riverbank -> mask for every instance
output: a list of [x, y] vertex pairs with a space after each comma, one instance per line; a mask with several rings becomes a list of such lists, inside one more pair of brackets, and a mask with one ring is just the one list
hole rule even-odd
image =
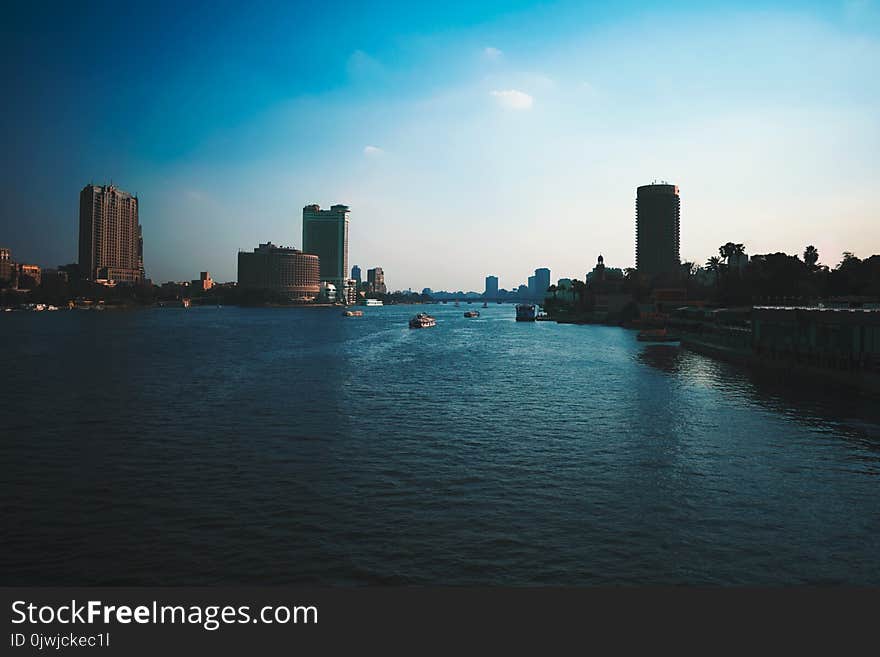
[[709, 341], [700, 336], [683, 334], [680, 343], [683, 348], [720, 360], [749, 368], [755, 371], [774, 373], [787, 380], [801, 383], [805, 381], [815, 385], [829, 385], [845, 388], [873, 398], [880, 398], [880, 375], [860, 370], [822, 368], [798, 362], [792, 358], [756, 354], [752, 349], [723, 345]]

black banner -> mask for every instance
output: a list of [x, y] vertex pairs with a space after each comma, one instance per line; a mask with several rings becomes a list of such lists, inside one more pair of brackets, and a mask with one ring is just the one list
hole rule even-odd
[[689, 647], [711, 651], [729, 647], [790, 649], [795, 644], [838, 651], [868, 638], [879, 593], [873, 590], [829, 590], [542, 589], [388, 588], [335, 589], [221, 588], [6, 588], [2, 590], [7, 632], [3, 654], [26, 655], [59, 653], [113, 655], [239, 654], [323, 653], [372, 647], [418, 652], [431, 648], [460, 653], [478, 646], [525, 649], [541, 654], [560, 652], [570, 645], [586, 650], [612, 645], [615, 650]]

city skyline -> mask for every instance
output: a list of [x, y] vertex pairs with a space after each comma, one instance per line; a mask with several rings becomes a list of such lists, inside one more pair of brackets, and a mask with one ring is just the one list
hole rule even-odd
[[[741, 3], [733, 8], [691, 3], [584, 5], [562, 2], [539, 6], [522, 2], [459, 8], [409, 8], [388, 21], [365, 6], [337, 7], [318, 16], [303, 8], [267, 7], [253, 15], [218, 12], [204, 51], [176, 45], [177, 21], [164, 33], [159, 28], [170, 4], [151, 17], [144, 6], [118, 8], [102, 19], [121, 23], [137, 19], [142, 28], [135, 43], [88, 44], [85, 26], [103, 8], [59, 8], [39, 20], [33, 8], [13, 8], [3, 67], [17, 93], [5, 109], [0, 241], [22, 260], [52, 267], [77, 260], [76, 195], [86, 181], [115, 183], [139, 197], [147, 275], [154, 280], [186, 280], [207, 269], [219, 280], [235, 280], [236, 250], [266, 239], [302, 247], [300, 208], [318, 198], [352, 206], [351, 262], [382, 262], [392, 288], [477, 289], [488, 272], [517, 285], [534, 267], [548, 266], [556, 277], [582, 277], [600, 252], [613, 267], [634, 266], [633, 189], [659, 178], [681, 187], [682, 259], [701, 263], [727, 241], [747, 244], [749, 253], [799, 252], [814, 243], [824, 264], [835, 265], [846, 250], [863, 257], [880, 251], [880, 231], [871, 191], [879, 172], [880, 132], [876, 118], [880, 84], [871, 72], [880, 57], [877, 3]], [[242, 25], [274, 42], [295, 22], [305, 25], [303, 48], [257, 46]], [[114, 90], [114, 107], [95, 106], [91, 94]], [[345, 49], [324, 42], [331, 25], [346, 39]], [[44, 76], [25, 78], [23, 62], [40, 66]], [[54, 103], [41, 101], [51, 88]]]

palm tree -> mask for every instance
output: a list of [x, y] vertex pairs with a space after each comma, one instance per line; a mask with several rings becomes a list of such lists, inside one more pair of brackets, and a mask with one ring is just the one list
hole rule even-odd
[[708, 259], [706, 263], [706, 269], [714, 273], [716, 286], [718, 285], [720, 274], [723, 268], [723, 264], [720, 257], [714, 256]]
[[728, 264], [731, 257], [738, 257], [745, 254], [745, 249], [744, 244], [729, 242], [719, 248], [719, 253], [722, 259], [724, 259]]
[[804, 261], [810, 270], [815, 270], [819, 257], [819, 253], [815, 246], [810, 245], [805, 248], [804, 255]]

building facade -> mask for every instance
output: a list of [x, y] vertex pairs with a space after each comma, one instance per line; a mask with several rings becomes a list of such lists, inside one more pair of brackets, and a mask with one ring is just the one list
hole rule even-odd
[[367, 276], [368, 288], [370, 292], [381, 294], [387, 294], [387, 288], [384, 279], [384, 271], [380, 266], [367, 270]]
[[545, 297], [550, 284], [551, 279], [550, 277], [551, 273], [549, 268], [539, 268], [534, 271], [534, 297], [539, 300], [543, 300]]
[[636, 212], [636, 268], [640, 274], [652, 277], [662, 274], [678, 275], [680, 268], [680, 199], [678, 186], [664, 183], [637, 187]]
[[8, 248], [0, 248], [0, 285], [11, 284], [15, 276], [15, 268], [10, 249]]
[[322, 210], [318, 204], [304, 206], [302, 223], [303, 237], [303, 252], [318, 256], [320, 261], [320, 280], [332, 283], [340, 289], [349, 278], [348, 256], [349, 223], [350, 207], [341, 204], [334, 205], [328, 210]]
[[484, 296], [488, 298], [497, 298], [498, 294], [499, 286], [499, 278], [496, 276], [490, 275], [485, 278], [485, 289]]
[[89, 280], [112, 280], [117, 282], [138, 283], [143, 281], [143, 246], [141, 228], [139, 221], [139, 205], [137, 197], [112, 185], [101, 186], [89, 184], [82, 189], [80, 196], [79, 253], [79, 265], [83, 276]]
[[198, 290], [204, 292], [213, 288], [215, 283], [211, 277], [209, 272], [200, 272], [200, 278], [192, 281], [191, 286], [194, 290]]
[[320, 275], [319, 257], [288, 247], [279, 247], [269, 242], [260, 245], [251, 252], [240, 251], [238, 255], [238, 286], [247, 289], [267, 289], [286, 295], [288, 299], [305, 301], [314, 299], [319, 293]]
[[17, 264], [18, 277], [17, 278], [18, 282], [17, 287], [21, 289], [28, 289], [32, 290], [40, 287], [42, 278], [42, 271], [40, 266], [31, 264]]

